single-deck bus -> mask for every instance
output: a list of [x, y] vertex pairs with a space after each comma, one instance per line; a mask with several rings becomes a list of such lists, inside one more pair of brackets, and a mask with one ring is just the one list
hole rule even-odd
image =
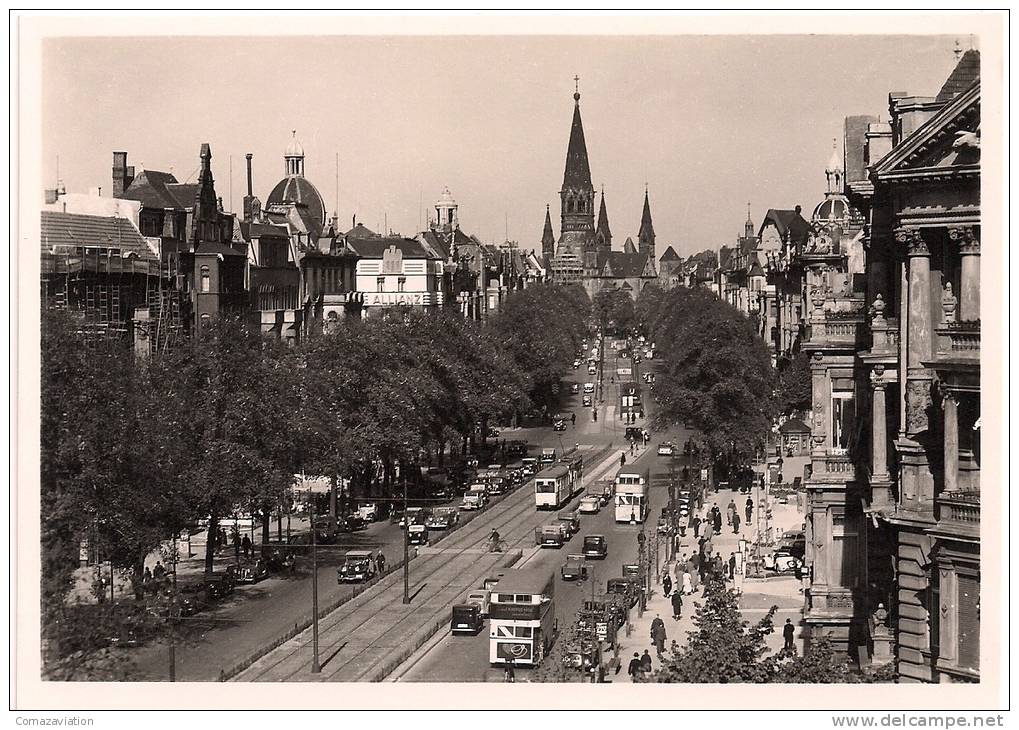
[[505, 665], [511, 659], [515, 666], [537, 666], [547, 653], [555, 637], [554, 576], [540, 569], [507, 569], [493, 588], [489, 610], [490, 624], [490, 664], [495, 665]]
[[628, 523], [635, 524], [644, 522], [648, 513], [648, 499], [649, 471], [639, 472], [624, 470], [618, 471], [615, 482], [615, 519], [617, 523]]

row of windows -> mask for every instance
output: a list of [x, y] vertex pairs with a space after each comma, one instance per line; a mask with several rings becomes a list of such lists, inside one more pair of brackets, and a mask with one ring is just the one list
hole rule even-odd
[[[406, 277], [400, 276], [397, 281], [397, 289], [396, 291], [401, 293], [405, 291], [406, 287]], [[377, 292], [385, 292], [385, 287], [386, 277], [382, 276], [376, 278], [377, 286]]]
[[522, 603], [529, 604], [533, 603], [533, 596], [529, 594], [497, 594], [496, 603]]

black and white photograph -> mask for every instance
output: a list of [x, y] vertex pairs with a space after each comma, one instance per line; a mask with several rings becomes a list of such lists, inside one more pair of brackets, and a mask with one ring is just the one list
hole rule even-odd
[[[1003, 202], [1006, 13], [755, 15], [354, 17], [341, 15], [22, 15], [11, 20], [21, 65], [11, 71], [18, 218], [12, 224], [16, 375], [12, 450], [20, 454], [12, 484], [12, 670], [19, 676], [10, 709], [144, 709], [285, 709], [298, 688], [321, 709], [484, 708], [831, 709], [832, 721], [894, 708], [969, 714], [971, 726], [995, 726], [1008, 678], [1007, 270]], [[990, 328], [986, 367], [993, 403], [982, 403], [981, 326]]]

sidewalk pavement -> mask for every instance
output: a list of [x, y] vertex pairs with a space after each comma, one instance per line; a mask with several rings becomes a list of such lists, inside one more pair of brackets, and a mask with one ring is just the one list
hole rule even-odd
[[[623, 629], [619, 634], [619, 656], [622, 668], [615, 681], [630, 681], [624, 672], [634, 652], [641, 653], [648, 648], [655, 672], [661, 668], [650, 635], [650, 626], [656, 616], [661, 616], [666, 628], [666, 658], [670, 657], [669, 648], [673, 640], [681, 647], [685, 645], [689, 633], [696, 631], [693, 619], [698, 604], [703, 602], [701, 586], [692, 595], [684, 596], [681, 618], [677, 621], [673, 617], [671, 599], [664, 596], [660, 580], [665, 567], [659, 568], [659, 580], [653, 585], [644, 614], [638, 618], [638, 608], [634, 607], [630, 614], [632, 630], [628, 637]], [[783, 648], [782, 626], [789, 617], [797, 627], [796, 645], [798, 653], [803, 654], [804, 640], [801, 622], [803, 602], [800, 582], [790, 575], [760, 579], [745, 578], [739, 603], [745, 620], [752, 624], [761, 619], [773, 605], [779, 607], [773, 619], [775, 630], [767, 639], [768, 646], [775, 653]], [[742, 538], [753, 540], [756, 535], [756, 523], [748, 529], [743, 523], [737, 535], [723, 522], [721, 534], [712, 538], [714, 550], [726, 558], [738, 549], [738, 541]], [[777, 505], [773, 506], [772, 523], [776, 533], [797, 527], [802, 520], [794, 505]], [[707, 494], [701, 516], [715, 503], [724, 511], [731, 498], [741, 509], [747, 496], [736, 491], [723, 490]], [[681, 559], [697, 550], [697, 541], [689, 529], [681, 541], [677, 556]], [[673, 588], [683, 583], [675, 578], [675, 560], [667, 565], [673, 579]]]

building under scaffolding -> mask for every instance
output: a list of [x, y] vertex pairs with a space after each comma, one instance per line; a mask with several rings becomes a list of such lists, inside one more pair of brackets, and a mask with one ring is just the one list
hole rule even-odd
[[81, 315], [87, 331], [99, 335], [121, 336], [130, 339], [141, 353], [170, 346], [182, 335], [180, 293], [169, 270], [160, 264], [159, 257], [128, 217], [73, 213], [45, 209], [41, 214], [41, 301], [44, 308], [64, 309]]

